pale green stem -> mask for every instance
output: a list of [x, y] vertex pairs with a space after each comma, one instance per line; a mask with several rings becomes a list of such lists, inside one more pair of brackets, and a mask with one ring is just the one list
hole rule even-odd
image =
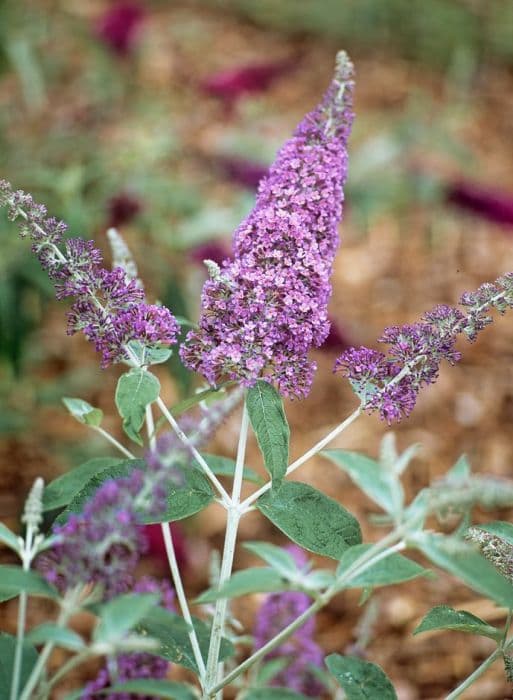
[[457, 698], [477, 680], [494, 662], [502, 656], [503, 652], [501, 648], [497, 648], [479, 667], [454, 690], [446, 697], [446, 700], [454, 700]]
[[[285, 475], [288, 476], [321, 450], [341, 433], [359, 417], [364, 409], [360, 406], [332, 431], [318, 442], [309, 450], [299, 458], [289, 465]], [[269, 481], [243, 501], [240, 506], [241, 513], [247, 511], [256, 500], [270, 489], [273, 481]]]
[[[231, 499], [231, 503], [228, 509], [225, 539], [218, 585], [220, 588], [230, 577], [232, 571], [238, 527], [241, 515], [240, 510], [240, 498], [242, 486], [244, 465], [249, 423], [249, 418], [246, 406], [244, 403], [238, 446]], [[207, 688], [217, 682], [219, 672], [223, 670], [219, 666], [219, 656], [222, 637], [224, 630], [228, 602], [227, 598], [217, 599], [213, 619], [207, 664], [206, 683]], [[216, 691], [217, 697], [222, 698], [222, 685]], [[211, 697], [210, 694], [203, 697]]]
[[99, 426], [89, 426], [101, 435], [125, 456], [130, 459], [136, 459], [135, 455], [126, 448], [108, 432]]
[[[30, 700], [32, 693], [36, 686], [50, 656], [55, 646], [54, 642], [48, 641], [44, 646], [21, 694], [18, 700]], [[57, 626], [64, 628], [69, 618], [74, 614], [78, 598], [81, 592], [81, 589], [74, 589], [65, 594], [57, 621]]]
[[402, 541], [389, 546], [393, 542], [402, 536], [404, 526], [392, 532], [381, 541], [368, 550], [358, 559], [323, 593], [314, 601], [310, 607], [272, 639], [227, 675], [216, 685], [208, 691], [207, 698], [211, 698], [221, 689], [233, 681], [242, 673], [277, 647], [329, 602], [333, 596], [340, 592], [349, 581], [369, 568], [382, 559], [406, 547]]
[[[200, 681], [203, 687], [205, 675], [205, 666], [196, 632], [193, 625], [192, 619], [178, 565], [170, 525], [168, 522], [161, 522], [161, 528], [163, 537], [168, 561], [176, 593], [183, 616], [189, 628], [189, 637], [198, 669], [199, 673]], [[154, 420], [151, 405], [147, 405], [146, 410], [146, 424], [150, 447], [152, 450], [156, 450], [156, 441]]]
[[201, 454], [199, 452], [180, 427], [175, 419], [168, 409], [160, 396], [155, 400], [162, 413], [178, 437], [188, 448], [200, 465], [206, 475], [217, 490], [221, 497], [223, 507], [229, 508], [231, 502], [228, 494]]
[[87, 649], [69, 659], [60, 668], [48, 681], [44, 686], [45, 693], [44, 696], [45, 700], [48, 696], [48, 691], [72, 670], [81, 664], [92, 656], [91, 649]]
[[[26, 622], [27, 600], [27, 592], [21, 591], [19, 598], [19, 602], [17, 622], [17, 638], [13, 665], [10, 700], [17, 700], [19, 687], [23, 647]], [[32, 525], [28, 523], [23, 549], [21, 553], [23, 571], [29, 571], [32, 559], [35, 554], [33, 547], [33, 536], [34, 534]]]

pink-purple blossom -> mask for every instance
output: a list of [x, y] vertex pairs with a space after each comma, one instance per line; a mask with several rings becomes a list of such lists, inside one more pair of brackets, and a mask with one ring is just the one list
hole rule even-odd
[[113, 2], [110, 6], [96, 22], [96, 34], [111, 50], [119, 56], [123, 57], [129, 54], [133, 47], [145, 15], [144, 9], [139, 3], [129, 0], [120, 0], [117, 2]]
[[502, 313], [513, 306], [513, 273], [507, 273], [492, 283], [485, 283], [474, 292], [465, 292], [459, 300], [465, 311], [445, 305], [439, 305], [424, 314], [420, 322], [386, 328], [379, 341], [389, 346], [388, 354], [364, 347], [347, 349], [336, 361], [335, 370], [349, 379], [365, 410], [370, 413], [378, 411], [382, 419], [390, 424], [410, 414], [415, 406], [418, 394], [421, 388], [436, 381], [442, 359], [453, 365], [461, 359], [461, 354], [455, 347], [457, 337], [462, 333], [472, 342], [482, 329], [493, 321], [489, 313], [492, 308]]
[[[322, 668], [324, 655], [323, 651], [313, 638], [316, 621], [311, 617], [280, 645], [264, 657], [267, 661], [278, 658], [286, 658], [287, 664], [272, 680], [272, 685], [285, 687], [313, 698], [319, 697], [324, 690], [311, 667]], [[296, 591], [268, 594], [257, 613], [254, 632], [255, 649], [260, 649], [309, 608], [311, 599], [305, 593]], [[293, 555], [298, 567], [306, 570], [307, 559], [303, 551], [294, 544], [285, 549]]]
[[108, 270], [102, 267], [102, 254], [93, 241], [80, 238], [67, 239], [60, 249], [66, 226], [63, 222], [47, 217], [45, 207], [34, 202], [31, 196], [21, 191], [13, 191], [9, 183], [0, 179], [0, 206], [6, 206], [10, 220], [20, 220], [21, 235], [30, 237], [33, 251], [55, 285], [57, 298], [74, 297], [68, 316], [68, 335], [81, 331], [101, 355], [103, 368], [113, 363], [130, 359], [129, 345], [131, 341], [137, 341], [148, 347], [177, 343], [179, 329], [177, 321], [166, 307], [146, 303], [143, 291], [137, 281], [129, 278], [121, 267]]
[[352, 122], [353, 68], [346, 55], [341, 53], [333, 82], [318, 107], [301, 121], [293, 136], [280, 150], [267, 176], [260, 184], [255, 207], [235, 232], [233, 241], [234, 259], [225, 261], [204, 285], [202, 295], [202, 312], [198, 329], [190, 331], [180, 354], [187, 367], [200, 372], [213, 386], [229, 378], [250, 387], [260, 376], [276, 383], [281, 393], [288, 396], [305, 396], [309, 391], [316, 366], [308, 357], [309, 350], [322, 344], [329, 332], [327, 305], [331, 294], [330, 277], [338, 240], [337, 226], [342, 216], [343, 187], [347, 170], [347, 142]]

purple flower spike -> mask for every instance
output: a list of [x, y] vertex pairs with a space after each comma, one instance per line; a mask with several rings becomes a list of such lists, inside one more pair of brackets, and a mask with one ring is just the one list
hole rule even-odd
[[[311, 666], [322, 668], [324, 655], [323, 651], [313, 639], [315, 624], [313, 617], [308, 620], [285, 641], [281, 645], [265, 656], [267, 661], [277, 658], [288, 658], [289, 664], [273, 678], [272, 685], [289, 688], [310, 697], [317, 698], [325, 689], [311, 670]], [[310, 605], [311, 601], [305, 593], [292, 591], [267, 595], [257, 614], [254, 633], [255, 649], [260, 649], [304, 612]], [[304, 552], [293, 544], [286, 548], [294, 557], [299, 568], [305, 566], [307, 561]]]
[[105, 600], [132, 589], [134, 568], [146, 546], [134, 508], [134, 499], [140, 492], [143, 485], [143, 472], [135, 470], [130, 476], [122, 479], [106, 481], [96, 492], [80, 514], [71, 514], [65, 524], [55, 526], [53, 532], [60, 538], [58, 543], [38, 559], [38, 566], [47, 580], [63, 592], [81, 584], [91, 583], [103, 586]]
[[303, 119], [292, 138], [282, 147], [267, 176], [260, 184], [255, 207], [234, 233], [234, 259], [225, 261], [204, 285], [202, 296], [202, 313], [198, 330], [190, 331], [180, 354], [187, 367], [199, 372], [213, 385], [230, 378], [250, 387], [260, 376], [275, 382], [283, 395], [303, 397], [308, 394], [316, 366], [308, 357], [308, 350], [322, 345], [329, 332], [327, 305], [331, 293], [330, 278], [334, 256], [338, 245], [337, 225], [342, 215], [343, 186], [347, 170], [347, 142], [353, 118], [352, 109], [353, 71], [351, 61], [341, 52], [333, 81], [320, 105]]
[[461, 359], [461, 353], [455, 349], [456, 338], [462, 333], [472, 342], [479, 332], [493, 321], [488, 313], [493, 307], [501, 314], [513, 306], [513, 273], [507, 273], [494, 282], [483, 284], [476, 292], [466, 292], [459, 302], [466, 308], [467, 313], [446, 305], [439, 305], [424, 314], [419, 323], [387, 327], [379, 341], [389, 345], [388, 355], [365, 347], [349, 348], [336, 361], [335, 370], [348, 378], [367, 412], [379, 411], [381, 418], [391, 424], [410, 414], [415, 406], [418, 393], [423, 386], [433, 383], [437, 380], [440, 364], [444, 359], [453, 365]]
[[131, 341], [137, 341], [148, 347], [177, 343], [179, 326], [170, 311], [164, 307], [147, 304], [139, 281], [130, 277], [123, 268], [119, 267], [109, 270], [102, 267], [102, 255], [93, 242], [78, 238], [68, 239], [62, 250], [58, 247], [66, 228], [65, 223], [46, 217], [46, 208], [34, 202], [31, 196], [21, 191], [14, 192], [8, 182], [0, 179], [0, 206], [6, 206], [10, 220], [21, 219], [20, 229], [22, 235], [31, 237], [33, 251], [55, 284], [57, 298], [74, 297], [74, 301], [68, 314], [68, 335], [81, 331], [102, 355], [102, 366], [130, 359], [128, 347]]

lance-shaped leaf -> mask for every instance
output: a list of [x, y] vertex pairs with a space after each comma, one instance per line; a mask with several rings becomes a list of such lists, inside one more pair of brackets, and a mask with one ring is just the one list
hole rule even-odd
[[409, 544], [418, 548], [428, 559], [441, 568], [462, 580], [466, 584], [479, 593], [493, 600], [497, 603], [509, 609], [513, 608], [513, 586], [472, 546], [457, 538], [422, 532], [414, 534], [410, 539]]
[[[13, 668], [16, 645], [16, 637], [0, 632], [0, 698], [5, 699], [10, 697]], [[22, 655], [19, 687], [23, 688], [37, 660], [38, 655], [34, 647], [30, 644], [26, 642], [22, 648]]]
[[57, 599], [59, 596], [58, 591], [45, 580], [41, 575], [34, 571], [25, 571], [20, 566], [10, 565], [0, 565], [0, 601], [5, 601], [17, 596], [23, 591], [30, 595], [40, 596]]
[[115, 467], [126, 463], [128, 461], [114, 458], [93, 458], [57, 478], [45, 487], [43, 495], [43, 509], [46, 511], [66, 507], [87, 483], [92, 477], [110, 467]]
[[299, 571], [295, 560], [291, 553], [281, 547], [265, 542], [245, 542], [243, 546], [246, 549], [257, 555], [273, 568], [278, 573], [288, 579], [294, 579], [299, 573], [304, 577], [305, 571]]
[[158, 398], [160, 391], [160, 383], [154, 375], [141, 368], [135, 368], [119, 377], [115, 395], [115, 400], [118, 411], [123, 420], [123, 427], [127, 436], [141, 446], [143, 442], [139, 434], [145, 419], [145, 411], [147, 406]]
[[388, 513], [394, 513], [397, 496], [394, 495], [394, 488], [400, 488], [393, 478], [391, 473], [386, 471], [378, 462], [364, 455], [358, 453], [340, 449], [323, 450], [322, 455], [328, 458], [344, 471], [359, 488], [372, 500]]
[[53, 623], [42, 623], [30, 631], [27, 635], [27, 641], [34, 645], [38, 645], [50, 642], [55, 645], [73, 651], [79, 651], [85, 647], [85, 642], [77, 633], [69, 629], [61, 627]]
[[184, 684], [168, 680], [146, 679], [136, 679], [115, 685], [96, 692], [98, 696], [117, 693], [132, 697], [138, 696], [163, 698], [169, 700], [197, 700], [197, 696], [190, 687]]
[[431, 609], [426, 615], [414, 631], [413, 634], [435, 630], [439, 630], [443, 629], [464, 632], [489, 637], [497, 641], [501, 639], [503, 631], [496, 628], [490, 625], [480, 618], [467, 611], [462, 610], [458, 610], [446, 605], [440, 605]]
[[[396, 553], [392, 553], [349, 579], [342, 584], [344, 588], [362, 587], [360, 588], [388, 585], [404, 582], [420, 576], [431, 575], [431, 572], [408, 558]], [[350, 548], [343, 554], [336, 572], [337, 577], [343, 577], [346, 571], [363, 555], [374, 545], [362, 544]]]
[[233, 574], [220, 588], [212, 587], [199, 596], [196, 602], [201, 604], [213, 602], [222, 598], [232, 598], [255, 593], [266, 592], [277, 592], [291, 589], [291, 584], [272, 568], [266, 567], [256, 567], [239, 571]]
[[513, 547], [513, 524], [505, 521], [494, 521], [474, 526], [480, 529], [490, 533], [500, 538]]
[[79, 422], [92, 427], [99, 427], [103, 418], [103, 410], [94, 407], [84, 400], [79, 398], [63, 397], [62, 401], [72, 416]]
[[[159, 641], [161, 646], [154, 653], [170, 661], [183, 666], [198, 674], [198, 670], [189, 638], [189, 627], [182, 617], [161, 608], [153, 608], [137, 627], [136, 631]], [[210, 627], [201, 620], [193, 617], [193, 624], [197, 635], [202, 656], [206, 660], [208, 653], [210, 638]], [[234, 655], [235, 649], [229, 640], [223, 639], [221, 644], [220, 661]]]
[[384, 700], [397, 700], [397, 696], [391, 682], [381, 668], [377, 665], [357, 657], [349, 656], [342, 656], [338, 654], [332, 654], [324, 659], [329, 670], [336, 679], [344, 691], [347, 700]]
[[272, 489], [258, 499], [256, 506], [266, 517], [293, 541], [307, 550], [339, 560], [348, 547], [361, 543], [361, 531], [358, 521], [336, 501], [330, 498], [311, 486], [300, 482], [290, 482], [284, 481], [279, 488]]
[[281, 397], [274, 387], [263, 380], [259, 380], [247, 393], [246, 404], [251, 424], [255, 433], [259, 447], [263, 456], [265, 466], [273, 481], [280, 482], [286, 473], [289, 457], [289, 447], [290, 431], [286, 418]]
[[0, 523], [0, 542], [1, 542], [16, 552], [19, 552], [20, 548], [20, 542], [18, 536], [14, 533], [2, 523]]
[[101, 643], [114, 643], [122, 638], [142, 620], [157, 604], [159, 600], [159, 594], [126, 594], [113, 599], [97, 608], [97, 614], [99, 618], [99, 623], [94, 632], [94, 641]]
[[260, 688], [249, 690], [244, 696], [244, 700], [308, 700], [307, 696], [286, 688]]

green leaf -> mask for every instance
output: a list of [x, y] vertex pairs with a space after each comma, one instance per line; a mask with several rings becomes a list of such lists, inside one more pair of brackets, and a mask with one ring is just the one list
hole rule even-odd
[[513, 586], [472, 546], [457, 538], [427, 533], [415, 533], [409, 540], [410, 545], [416, 547], [430, 560], [436, 565], [460, 579], [467, 585], [479, 593], [493, 600], [500, 605], [509, 609], [513, 608]]
[[338, 654], [332, 654], [325, 658], [326, 665], [344, 691], [346, 696], [347, 700], [390, 700], [397, 700], [397, 696], [391, 682], [381, 668], [375, 664], [354, 656], [342, 656]]
[[133, 354], [137, 359], [140, 365], [144, 365], [147, 366], [155, 364], [160, 364], [166, 362], [171, 356], [173, 351], [169, 348], [163, 347], [149, 347], [138, 341], [133, 340], [129, 342], [129, 346]]
[[143, 442], [139, 434], [145, 419], [145, 410], [147, 406], [158, 398], [160, 391], [160, 383], [154, 375], [141, 368], [135, 368], [119, 377], [115, 395], [115, 402], [119, 413], [123, 420], [123, 428], [128, 437], [141, 446]]
[[286, 472], [289, 458], [289, 445], [290, 431], [286, 418], [281, 397], [274, 387], [263, 380], [259, 380], [247, 393], [246, 404], [250, 420], [260, 449], [263, 456], [266, 469], [273, 479], [280, 483]]
[[90, 500], [95, 492], [106, 480], [126, 477], [135, 469], [141, 469], [143, 470], [147, 468], [145, 462], [141, 460], [124, 460], [113, 466], [105, 468], [89, 479], [83, 488], [78, 491], [69, 504], [59, 515], [54, 522], [57, 524], [62, 524], [66, 522], [70, 514], [82, 512], [85, 503]]
[[471, 467], [466, 456], [467, 455], [462, 455], [453, 466], [446, 474], [445, 478], [452, 481], [453, 480], [457, 482], [464, 480], [471, 476]]
[[84, 400], [79, 398], [63, 397], [62, 400], [71, 415], [79, 422], [94, 427], [99, 427], [103, 418], [103, 410], [94, 407]]
[[249, 690], [244, 696], [244, 700], [308, 700], [307, 696], [285, 688], [278, 688], [261, 688]]
[[43, 495], [43, 507], [44, 511], [57, 509], [67, 506], [76, 495], [87, 483], [96, 474], [110, 467], [114, 467], [126, 463], [126, 460], [122, 460], [114, 458], [93, 458], [68, 472], [60, 476], [46, 486]]
[[[233, 477], [235, 469], [235, 461], [227, 457], [203, 453], [202, 455], [209, 466], [214, 473], [219, 476]], [[243, 473], [243, 477], [246, 481], [260, 485], [265, 481], [252, 469], [244, 467]], [[193, 463], [201, 469], [197, 462]]]
[[379, 463], [364, 455], [358, 453], [340, 449], [324, 450], [321, 454], [329, 459], [345, 472], [358, 487], [372, 500], [388, 513], [395, 512], [394, 482], [390, 475]]
[[[0, 632], [0, 698], [6, 699], [10, 697], [12, 674], [16, 644], [16, 637]], [[38, 658], [38, 654], [32, 645], [25, 643], [23, 646], [19, 688], [23, 688]]]
[[189, 686], [172, 681], [151, 679], [138, 679], [120, 683], [96, 692], [97, 695], [104, 695], [114, 693], [127, 693], [162, 698], [170, 700], [197, 700], [197, 695], [193, 692]]
[[149, 515], [142, 518], [146, 523], [153, 523], [177, 521], [191, 516], [202, 510], [213, 501], [215, 495], [209, 481], [200, 470], [193, 467], [184, 467], [177, 465], [172, 468], [177, 478], [167, 485], [166, 510], [158, 515]]
[[493, 521], [488, 523], [477, 525], [475, 527], [488, 532], [500, 538], [505, 541], [513, 547], [513, 524], [505, 521]]
[[19, 553], [20, 549], [20, 544], [18, 538], [18, 536], [14, 533], [2, 523], [0, 523], [0, 542], [2, 542], [16, 552]]
[[[272, 567], [273, 569], [286, 578], [295, 578], [299, 572], [294, 557], [282, 547], [277, 546], [266, 542], [245, 542], [243, 546], [246, 549], [257, 555]], [[300, 573], [304, 576], [304, 571]]]
[[214, 388], [210, 388], [200, 391], [192, 396], [174, 405], [170, 409], [171, 414], [176, 417], [184, 413], [194, 406], [217, 393], [222, 389], [231, 386], [235, 382], [225, 382]]
[[99, 642], [111, 643], [121, 639], [132, 629], [158, 604], [160, 596], [156, 594], [124, 594], [98, 607], [97, 614], [100, 619], [94, 633], [94, 641]]
[[293, 541], [307, 550], [339, 560], [345, 550], [349, 547], [361, 543], [361, 531], [357, 520], [337, 502], [309, 485], [299, 482], [290, 482], [284, 481], [278, 489], [272, 489], [257, 500], [256, 506], [266, 517]]
[[42, 623], [30, 631], [27, 635], [27, 641], [34, 645], [39, 645], [47, 642], [51, 642], [56, 645], [74, 651], [79, 651], [85, 647], [85, 642], [77, 633], [69, 629], [60, 627], [53, 623]]
[[289, 582], [277, 573], [274, 569], [267, 567], [257, 567], [239, 571], [233, 574], [230, 579], [223, 584], [220, 588], [211, 588], [206, 591], [197, 598], [196, 602], [201, 604], [213, 602], [222, 598], [232, 598], [249, 594], [263, 592], [273, 592], [290, 590], [291, 586]]
[[[183, 666], [197, 673], [198, 671], [188, 634], [189, 628], [183, 618], [162, 608], [156, 607], [147, 615], [137, 627], [137, 632], [148, 636], [159, 641], [161, 645], [155, 653], [170, 661]], [[198, 639], [203, 658], [207, 660], [210, 638], [210, 627], [201, 620], [193, 617], [193, 623]], [[234, 646], [224, 638], [221, 645], [220, 660], [233, 656], [235, 652]]]
[[[344, 588], [360, 588], [381, 586], [404, 582], [420, 576], [430, 575], [431, 572], [413, 561], [399, 554], [391, 554], [385, 558], [378, 561], [372, 566], [366, 569], [361, 573], [344, 584]], [[350, 548], [343, 554], [337, 569], [337, 576], [342, 576], [352, 564], [374, 545], [362, 544]]]
[[414, 631], [413, 634], [434, 630], [445, 629], [470, 633], [489, 637], [497, 641], [501, 639], [503, 632], [500, 630], [490, 625], [485, 621], [469, 612], [462, 610], [458, 610], [446, 605], [440, 605], [431, 609], [426, 615]]
[[0, 565], [0, 601], [5, 601], [17, 596], [20, 592], [24, 591], [29, 595], [41, 596], [55, 599], [59, 598], [59, 594], [57, 590], [46, 581], [41, 575], [34, 571], [24, 571], [21, 567], [13, 565]]

